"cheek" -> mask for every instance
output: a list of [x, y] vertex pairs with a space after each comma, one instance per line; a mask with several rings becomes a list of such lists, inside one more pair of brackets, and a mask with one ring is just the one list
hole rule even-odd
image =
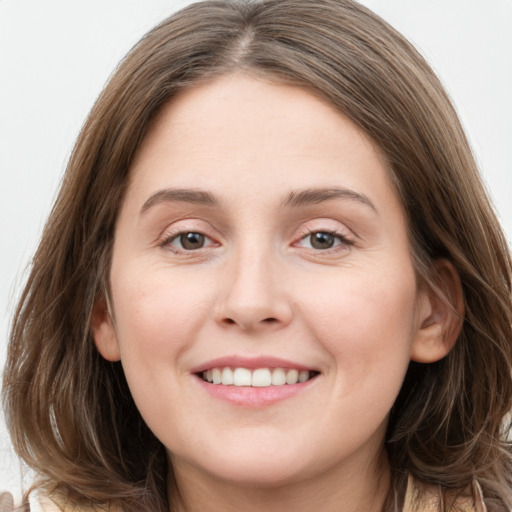
[[[156, 267], [141, 261], [136, 264], [113, 267], [111, 278], [112, 290], [116, 315], [116, 330], [120, 346], [122, 366], [132, 395], [142, 416], [153, 430], [164, 424], [167, 431], [172, 420], [186, 407], [187, 393], [178, 392], [181, 377], [187, 373], [182, 357], [194, 344], [202, 327], [207, 321], [211, 308], [206, 286], [201, 287], [199, 282], [190, 279], [186, 272], [174, 271], [167, 267]], [[166, 408], [161, 402], [166, 396]]]
[[166, 267], [156, 268], [149, 265], [139, 264], [138, 267], [145, 268], [143, 273], [127, 266], [120, 272], [111, 276], [122, 359], [127, 360], [133, 353], [141, 363], [147, 362], [149, 366], [155, 363], [152, 358], [159, 360], [173, 358], [193, 342], [194, 335], [206, 321], [211, 310], [206, 283], [202, 282], [203, 286], [198, 286], [198, 282], [190, 279], [186, 272], [172, 271]]
[[331, 355], [338, 378], [346, 381], [340, 388], [346, 390], [365, 383], [389, 382], [393, 388], [399, 387], [410, 358], [410, 350], [415, 328], [415, 311], [416, 289], [414, 271], [406, 266], [393, 271], [394, 267], [388, 265], [386, 274], [367, 266], [364, 270], [355, 268], [325, 283], [323, 294], [310, 294], [304, 301], [304, 317], [308, 319], [308, 327]]

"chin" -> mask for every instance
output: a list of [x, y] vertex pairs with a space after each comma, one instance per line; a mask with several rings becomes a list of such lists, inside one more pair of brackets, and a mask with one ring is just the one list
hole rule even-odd
[[254, 451], [233, 446], [225, 450], [212, 451], [205, 457], [191, 459], [170, 457], [171, 465], [179, 465], [181, 469], [186, 469], [182, 466], [194, 467], [196, 472], [213, 480], [223, 482], [227, 485], [233, 485], [241, 487], [267, 489], [282, 487], [314, 477], [317, 472], [322, 470], [318, 465], [318, 461], [314, 464], [308, 464], [309, 457], [304, 453], [297, 454], [297, 449], [290, 453], [283, 449], [279, 449], [274, 445], [261, 446]]

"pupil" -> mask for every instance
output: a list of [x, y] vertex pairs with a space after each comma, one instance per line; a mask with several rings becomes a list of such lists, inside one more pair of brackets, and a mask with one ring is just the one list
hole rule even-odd
[[313, 248], [320, 249], [326, 249], [331, 248], [334, 244], [334, 235], [328, 233], [322, 232], [318, 232], [311, 235], [311, 244]]
[[183, 248], [191, 250], [197, 249], [203, 247], [204, 243], [204, 235], [198, 233], [190, 232], [188, 233], [184, 233], [180, 235], [180, 241]]

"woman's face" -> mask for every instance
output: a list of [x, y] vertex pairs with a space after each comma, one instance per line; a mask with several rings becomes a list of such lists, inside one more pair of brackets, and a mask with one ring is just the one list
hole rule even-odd
[[147, 424], [166, 447], [177, 475], [195, 474], [243, 484], [274, 485], [337, 473], [346, 475], [368, 467], [382, 448], [388, 413], [398, 393], [428, 309], [428, 301], [417, 287], [402, 207], [379, 152], [355, 125], [331, 106], [302, 89], [235, 74], [187, 90], [165, 107], [150, 130], [131, 168], [131, 180], [117, 222], [111, 273], [114, 327], [106, 320], [95, 324], [96, 345], [108, 360], [120, 358], [135, 402]]

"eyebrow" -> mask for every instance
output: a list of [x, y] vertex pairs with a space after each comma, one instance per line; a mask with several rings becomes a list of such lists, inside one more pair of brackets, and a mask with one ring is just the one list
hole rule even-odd
[[[343, 188], [311, 188], [303, 190], [292, 191], [285, 197], [281, 204], [283, 208], [292, 207], [293, 208], [321, 203], [327, 201], [339, 199], [353, 200], [370, 207], [375, 213], [379, 213], [377, 209], [367, 196], [349, 189]], [[213, 207], [220, 207], [220, 201], [211, 193], [203, 190], [191, 189], [183, 189], [170, 188], [156, 191], [144, 202], [139, 213], [143, 214], [152, 207], [160, 203], [173, 202], [183, 202]]]
[[173, 202], [183, 202], [214, 207], [219, 207], [219, 201], [215, 196], [208, 192], [200, 190], [190, 189], [178, 189], [170, 188], [158, 191], [150, 196], [141, 207], [140, 213], [142, 214], [155, 205], [160, 203]]
[[298, 207], [321, 203], [327, 201], [338, 199], [344, 199], [356, 201], [370, 207], [374, 212], [378, 214], [378, 210], [368, 197], [365, 195], [349, 189], [343, 188], [312, 188], [303, 190], [290, 192], [288, 196], [284, 200], [282, 204], [283, 207]]

